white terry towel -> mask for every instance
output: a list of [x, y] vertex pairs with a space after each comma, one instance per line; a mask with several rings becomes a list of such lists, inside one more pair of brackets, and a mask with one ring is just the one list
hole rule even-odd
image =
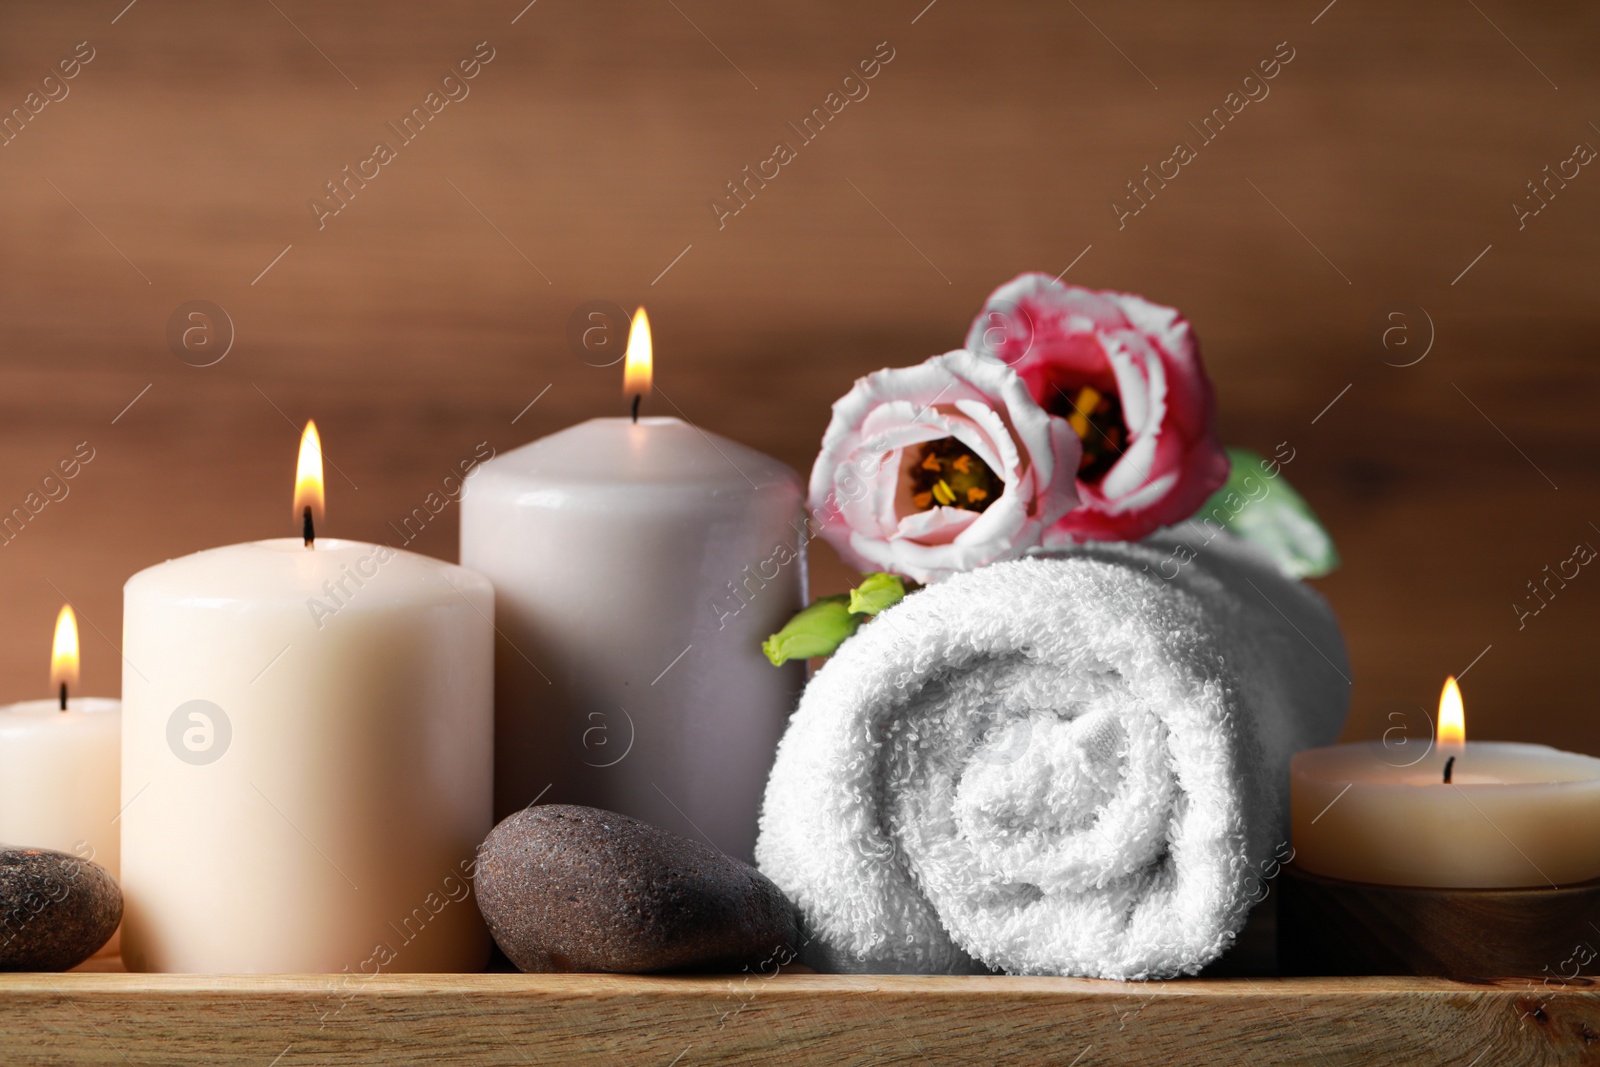
[[756, 855], [759, 867], [799, 905], [808, 927], [804, 962], [833, 972], [1061, 974], [1128, 980], [1194, 973], [1221, 954], [1244, 924], [1254, 889], [1287, 838], [1288, 763], [1295, 750], [1334, 741], [1348, 708], [1348, 667], [1338, 624], [1322, 598], [1242, 542], [1220, 534], [1189, 562], [1171, 535], [1145, 543], [1101, 545], [985, 567], [915, 593], [863, 628], [812, 678], [779, 748], [765, 796]]

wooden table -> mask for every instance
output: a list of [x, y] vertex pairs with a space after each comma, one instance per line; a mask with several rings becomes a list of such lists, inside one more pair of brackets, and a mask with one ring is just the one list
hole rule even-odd
[[1096, 1065], [1371, 1064], [1436, 1065], [1585, 1063], [1600, 1060], [1600, 993], [1588, 985], [1557, 987], [1526, 979], [1474, 983], [1396, 978], [1206, 979], [1151, 983], [1121, 983], [1065, 978], [780, 975], [776, 976], [656, 977], [570, 975], [212, 976], [73, 973], [0, 976], [0, 1060], [8, 1064], [198, 1065], [407, 1064], [631, 1064], [685, 1067], [766, 1060], [806, 1064], [1040, 1063], [1092, 1067]]

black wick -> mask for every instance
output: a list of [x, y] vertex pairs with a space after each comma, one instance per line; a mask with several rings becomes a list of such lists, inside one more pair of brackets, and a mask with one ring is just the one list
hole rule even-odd
[[632, 401], [632, 422], [636, 424], [638, 420], [640, 406], [642, 398], [642, 394], [635, 394]]
[[315, 539], [315, 534], [311, 507], [308, 504], [303, 511], [303, 535], [305, 547], [311, 548]]
[[1451, 784], [1452, 778], [1453, 766], [1457, 757], [1452, 756], [1447, 759], [1443, 773], [1443, 784]]
[[66, 681], [61, 681], [59, 689], [59, 708], [64, 713], [67, 709], [68, 690]]

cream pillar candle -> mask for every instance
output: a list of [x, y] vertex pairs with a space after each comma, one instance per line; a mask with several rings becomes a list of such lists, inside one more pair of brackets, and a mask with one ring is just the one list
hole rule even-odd
[[487, 961], [489, 941], [468, 887], [476, 847], [491, 827], [493, 595], [487, 580], [462, 568], [384, 546], [337, 540], [292, 538], [216, 548], [152, 567], [130, 578], [125, 590], [123, 786], [124, 960], [131, 970], [213, 972], [443, 972], [480, 970]]
[[1469, 742], [1452, 727], [1452, 678], [1441, 710], [1439, 740], [1422, 759], [1408, 759], [1380, 742], [1346, 744], [1298, 753], [1291, 763], [1293, 845], [1296, 865], [1312, 873], [1355, 882], [1445, 888], [1505, 888], [1568, 885], [1600, 877], [1600, 760], [1533, 744]]
[[[793, 470], [775, 459], [671, 417], [593, 419], [497, 457], [476, 472], [462, 501], [461, 561], [495, 583], [499, 642], [496, 663], [496, 814], [500, 818], [540, 798], [617, 810], [750, 860], [762, 790], [781, 734], [804, 680], [799, 664], [774, 669], [759, 645], [803, 605], [805, 585], [801, 482]], [[640, 313], [630, 343], [631, 362], [647, 329]]]
[[63, 607], [56, 623], [51, 678], [57, 697], [0, 707], [0, 844], [49, 848], [95, 861], [116, 877], [120, 875], [118, 828], [121, 706], [118, 700], [71, 695], [78, 681], [79, 643], [75, 617], [70, 607]]

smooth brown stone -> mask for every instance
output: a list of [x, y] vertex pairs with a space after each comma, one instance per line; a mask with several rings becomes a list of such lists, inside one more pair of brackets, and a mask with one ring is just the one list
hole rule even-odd
[[798, 947], [796, 911], [778, 888], [753, 868], [701, 844], [620, 814], [581, 806], [549, 805], [525, 809], [500, 822], [479, 849], [475, 889], [480, 908], [500, 948], [521, 971], [638, 973], [687, 969], [760, 969], [767, 974], [793, 959]]
[[108, 941], [121, 921], [123, 906], [121, 890], [110, 874], [96, 863], [47, 849], [0, 848], [0, 971], [65, 971], [88, 959]]
[[1600, 933], [1593, 924], [1600, 921], [1600, 880], [1565, 886], [1505, 889], [1469, 889], [1374, 885], [1327, 878], [1290, 866], [1279, 877], [1279, 965], [1285, 975], [1407, 975], [1481, 979], [1515, 977], [1556, 980], [1600, 973]]

